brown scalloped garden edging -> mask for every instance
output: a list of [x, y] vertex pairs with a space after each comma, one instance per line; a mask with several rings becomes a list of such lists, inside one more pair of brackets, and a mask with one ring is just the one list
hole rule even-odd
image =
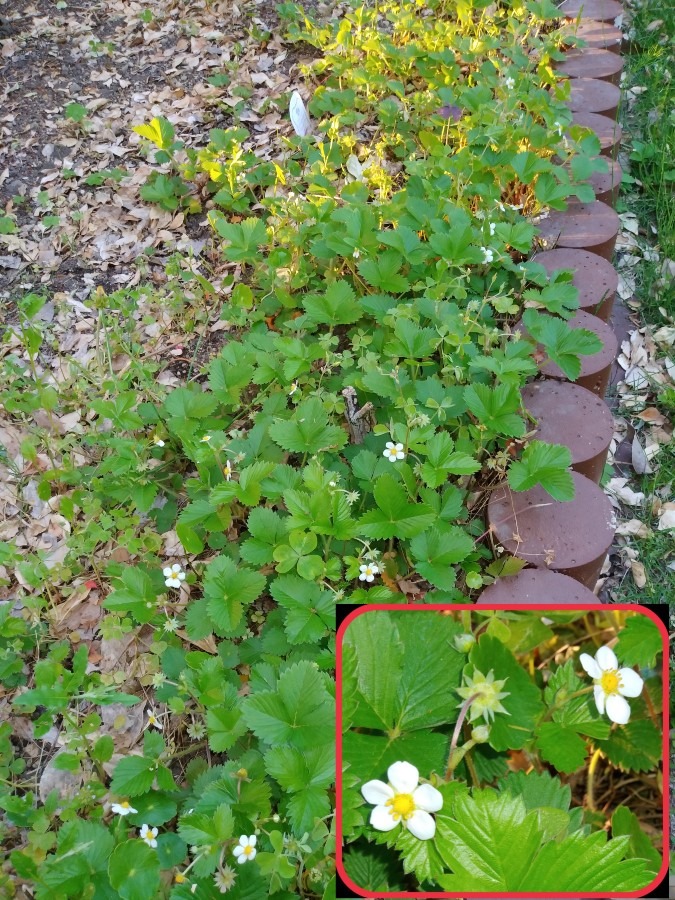
[[621, 31], [612, 23], [624, 12], [618, 0], [564, 0], [559, 9], [570, 19], [581, 19], [570, 26], [590, 46], [570, 49], [556, 69], [572, 81], [569, 104], [575, 121], [597, 133], [609, 172], [594, 174], [589, 180], [597, 195], [593, 203], [569, 202], [566, 212], [552, 211], [538, 223], [538, 240], [544, 249], [532, 257], [550, 273], [563, 268], [573, 270], [573, 282], [579, 291], [579, 311], [568, 324], [595, 331], [604, 346], [598, 354], [582, 357], [582, 375], [572, 384], [552, 362], [539, 367], [542, 376], [523, 388], [523, 401], [536, 423], [534, 438], [567, 446], [571, 451], [575, 498], [569, 502], [556, 501], [540, 487], [514, 493], [505, 482], [494, 490], [488, 504], [487, 521], [495, 541], [504, 551], [528, 564], [518, 575], [501, 578], [483, 591], [477, 603], [600, 603], [593, 590], [614, 537], [615, 521], [611, 503], [598, 485], [613, 433], [613, 418], [604, 398], [618, 343], [608, 322], [618, 285], [618, 275], [611, 263], [620, 223], [615, 207], [622, 172], [615, 158], [622, 132], [616, 121], [620, 93], [618, 88], [623, 62], [619, 54]]

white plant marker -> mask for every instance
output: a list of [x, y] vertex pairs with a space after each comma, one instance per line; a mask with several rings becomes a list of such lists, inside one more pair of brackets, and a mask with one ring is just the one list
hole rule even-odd
[[289, 109], [290, 119], [296, 134], [303, 137], [311, 133], [312, 129], [312, 124], [309, 116], [300, 94], [294, 90], [290, 100]]

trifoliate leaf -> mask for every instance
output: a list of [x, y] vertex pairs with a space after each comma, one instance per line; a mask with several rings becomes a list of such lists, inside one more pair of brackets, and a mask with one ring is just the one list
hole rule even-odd
[[574, 483], [569, 467], [572, 461], [571, 452], [566, 446], [550, 444], [539, 441], [532, 441], [524, 450], [521, 458], [511, 463], [508, 473], [508, 482], [513, 491], [524, 491], [540, 484], [555, 500], [564, 501], [572, 500], [574, 496]]
[[145, 793], [150, 790], [155, 779], [156, 761], [138, 756], [129, 756], [121, 759], [117, 764], [110, 787], [113, 793], [120, 796], [134, 797]]
[[358, 776], [361, 784], [374, 778], [386, 781], [387, 768], [398, 760], [405, 760], [416, 766], [421, 773], [444, 772], [447, 759], [449, 740], [447, 735], [423, 730], [418, 732], [405, 734], [393, 739], [386, 735], [368, 734], [352, 731], [345, 734], [343, 744], [343, 760], [349, 763], [351, 772]]
[[515, 386], [508, 384], [500, 384], [493, 388], [480, 384], [474, 384], [465, 388], [464, 397], [469, 409], [482, 425], [493, 435], [503, 435], [511, 437], [521, 437], [525, 432], [525, 426], [523, 420], [517, 413], [521, 405], [519, 392]]
[[316, 454], [323, 450], [340, 449], [347, 443], [347, 434], [341, 427], [328, 424], [328, 415], [319, 398], [311, 398], [298, 405], [290, 420], [278, 420], [269, 427], [269, 433], [273, 440], [285, 450], [297, 453]]
[[647, 860], [647, 866], [653, 876], [657, 875], [662, 864], [662, 858], [652, 843], [649, 837], [642, 829], [637, 816], [624, 806], [620, 805], [615, 810], [611, 821], [612, 837], [628, 836], [630, 841], [627, 857]]
[[543, 758], [550, 763], [559, 771], [566, 773], [572, 773], [584, 765], [588, 752], [586, 743], [573, 729], [565, 727], [556, 722], [544, 722], [538, 729], [536, 742]]
[[370, 845], [364, 848], [351, 847], [343, 856], [343, 861], [346, 873], [353, 882], [365, 891], [376, 892], [385, 892], [395, 890], [399, 888], [398, 876], [396, 863], [391, 854], [386, 848]]
[[[457, 714], [453, 691], [458, 686], [464, 658], [454, 647], [453, 640], [461, 627], [448, 618], [430, 611], [417, 613], [413, 621], [407, 613], [375, 611], [361, 614], [351, 622], [345, 632], [344, 645], [355, 650], [350, 662], [356, 667], [359, 706], [353, 716], [353, 724], [390, 732], [394, 730], [399, 734], [455, 721]], [[382, 652], [383, 646], [387, 648], [386, 657]]]
[[170, 149], [175, 137], [175, 130], [173, 124], [163, 117], [154, 117], [150, 123], [132, 127], [132, 130], [136, 133], [152, 142], [160, 149], [165, 150]]
[[637, 614], [627, 619], [625, 627], [621, 631], [615, 648], [615, 652], [622, 665], [630, 666], [637, 665], [647, 667], [654, 666], [657, 654], [663, 650], [663, 640], [658, 627], [652, 619], [643, 614]]
[[440, 525], [413, 538], [410, 545], [412, 553], [416, 560], [415, 568], [419, 574], [437, 587], [447, 590], [453, 589], [455, 582], [455, 571], [453, 566], [467, 557], [474, 549], [474, 539], [459, 527]]
[[367, 259], [359, 261], [358, 270], [362, 277], [371, 285], [385, 292], [396, 294], [409, 290], [410, 284], [407, 279], [398, 274], [403, 264], [403, 257], [395, 250], [388, 250], [378, 254], [377, 259]]
[[581, 372], [580, 355], [590, 355], [600, 352], [603, 346], [602, 341], [591, 331], [580, 328], [572, 328], [562, 319], [540, 313], [533, 309], [527, 309], [523, 315], [523, 323], [534, 340], [543, 346], [551, 360], [558, 366], [569, 379], [576, 380]]
[[657, 766], [662, 756], [662, 737], [660, 732], [650, 719], [631, 719], [626, 725], [612, 730], [607, 740], [599, 740], [593, 741], [612, 764], [626, 771], [649, 771]]
[[207, 600], [208, 613], [215, 629], [222, 637], [236, 629], [242, 618], [244, 609], [260, 596], [266, 584], [266, 578], [259, 573], [245, 567], [238, 567], [229, 557], [221, 556], [210, 562], [207, 568], [203, 586], [204, 596]]
[[600, 715], [591, 694], [587, 694], [569, 699], [570, 695], [588, 686], [574, 671], [575, 661], [569, 660], [554, 671], [545, 689], [544, 698], [549, 707], [557, 707], [553, 713], [553, 720], [566, 728], [592, 737], [604, 739], [608, 737], [610, 732], [609, 722]]
[[241, 224], [229, 223], [221, 213], [216, 211], [209, 214], [209, 221], [219, 235], [230, 243], [224, 247], [223, 252], [228, 260], [254, 263], [259, 253], [259, 247], [265, 243], [267, 239], [265, 224], [262, 220], [253, 217], [245, 219]]
[[431, 488], [437, 488], [446, 482], [450, 474], [461, 475], [472, 474], [480, 469], [480, 464], [472, 457], [467, 454], [454, 451], [454, 443], [447, 432], [439, 432], [427, 443], [427, 461], [421, 465], [421, 473], [426, 485]]
[[159, 889], [160, 877], [160, 865], [156, 850], [150, 847], [143, 841], [134, 839], [119, 843], [112, 852], [108, 865], [108, 874], [111, 886], [121, 900], [141, 900], [145, 898], [155, 896]]
[[358, 302], [356, 302], [354, 289], [345, 281], [337, 281], [327, 286], [324, 294], [315, 294], [307, 295], [303, 300], [303, 305], [306, 311], [309, 321], [319, 324], [326, 324], [332, 326], [357, 322], [362, 317], [363, 312]]
[[500, 702], [510, 714], [496, 713], [491, 726], [489, 744], [496, 750], [516, 749], [523, 747], [526, 741], [530, 739], [534, 726], [542, 711], [542, 704], [540, 691], [523, 668], [516, 660], [511, 651], [498, 639], [488, 634], [483, 634], [470, 652], [470, 663], [465, 670], [470, 677], [475, 667], [486, 676], [493, 669], [495, 680], [507, 679], [502, 690], [509, 693]]
[[510, 772], [497, 784], [497, 789], [502, 792], [506, 791], [513, 795], [522, 797], [526, 809], [531, 810], [540, 807], [553, 807], [567, 812], [570, 808], [571, 798], [571, 788], [546, 771], [539, 772], [533, 771], [526, 774], [523, 770], [515, 772]]
[[256, 693], [246, 698], [242, 705], [245, 721], [258, 738], [270, 745], [290, 745], [302, 750], [332, 740], [334, 725], [334, 701], [327, 689], [324, 678], [314, 663], [303, 661], [288, 667], [279, 677], [276, 690]]
[[629, 841], [624, 837], [608, 840], [604, 830], [587, 835], [578, 830], [561, 838], [564, 813], [559, 808], [539, 807], [528, 811], [521, 797], [486, 789], [473, 791], [473, 796], [457, 794], [436, 816], [437, 828], [434, 842], [451, 874], [440, 875], [436, 881], [448, 892], [541, 892], [606, 891], [611, 892], [637, 890], [647, 885], [652, 877], [644, 860], [624, 859]]
[[376, 539], [382, 539], [394, 537], [411, 538], [425, 530], [436, 518], [432, 509], [425, 504], [410, 502], [405, 488], [390, 475], [382, 475], [375, 483], [373, 494], [378, 509], [367, 512], [359, 521], [359, 529], [364, 536]]
[[323, 590], [316, 584], [295, 576], [289, 575], [277, 578], [271, 585], [271, 593], [275, 600], [287, 611], [284, 623], [284, 629], [291, 643], [316, 643], [332, 626], [334, 629], [335, 602], [331, 591]]

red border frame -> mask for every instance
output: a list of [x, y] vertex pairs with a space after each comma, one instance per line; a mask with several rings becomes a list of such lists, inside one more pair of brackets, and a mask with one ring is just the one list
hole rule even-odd
[[[346, 873], [342, 861], [342, 812], [341, 808], [342, 784], [342, 643], [346, 629], [353, 619], [368, 612], [388, 610], [433, 611], [476, 611], [477, 607], [473, 604], [450, 605], [446, 604], [375, 604], [362, 606], [350, 612], [340, 624], [336, 637], [336, 861], [337, 871], [344, 884], [359, 896], [369, 898], [447, 898], [533, 898], [601, 898], [607, 900], [607, 894], [599, 892], [525, 892], [517, 893], [495, 892], [489, 894], [473, 892], [452, 893], [446, 892], [421, 893], [417, 892], [382, 892], [376, 893], [365, 891], [353, 882]], [[662, 653], [662, 678], [664, 687], [662, 709], [663, 739], [663, 839], [663, 863], [655, 880], [639, 892], [626, 892], [612, 895], [617, 898], [643, 897], [657, 886], [667, 873], [669, 862], [669, 634], [662, 621], [654, 612], [639, 605], [613, 604], [601, 607], [589, 604], [575, 604], [568, 606], [541, 603], [529, 605], [505, 604], [486, 604], [478, 607], [479, 611], [499, 610], [510, 611], [546, 611], [561, 612], [583, 610], [588, 611], [611, 610], [639, 611], [655, 621], [660, 630], [663, 642]]]

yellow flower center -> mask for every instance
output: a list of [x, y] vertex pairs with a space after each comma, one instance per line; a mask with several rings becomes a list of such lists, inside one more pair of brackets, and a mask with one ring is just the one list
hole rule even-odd
[[120, 805], [124, 808], [126, 809], [130, 808], [130, 803], [127, 801], [123, 801]]
[[391, 813], [393, 818], [397, 821], [400, 819], [407, 820], [412, 815], [415, 810], [415, 804], [412, 795], [408, 794], [396, 794], [393, 798], [389, 799], [385, 804], [391, 808]]
[[253, 847], [250, 845], [246, 845], [244, 848], [244, 854], [248, 856], [253, 851]]
[[187, 879], [182, 873], [177, 873], [174, 877], [174, 881], [175, 883], [180, 884], [184, 883], [188, 880]]
[[620, 680], [617, 671], [605, 671], [600, 678], [600, 684], [605, 694], [610, 694], [617, 693], [620, 685]]

